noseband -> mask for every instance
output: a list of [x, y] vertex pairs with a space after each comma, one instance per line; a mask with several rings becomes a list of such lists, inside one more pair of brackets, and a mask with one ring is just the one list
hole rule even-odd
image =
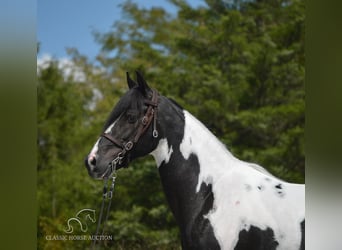
[[148, 106], [148, 108], [144, 116], [141, 120], [138, 128], [136, 133], [127, 141], [123, 142], [115, 138], [109, 133], [103, 133], [101, 136], [105, 138], [115, 145], [122, 149], [121, 150], [114, 159], [111, 163], [108, 168], [103, 175], [103, 178], [110, 170], [111, 174], [115, 168], [116, 169], [117, 164], [121, 164], [123, 159], [131, 150], [148, 128], [153, 119], [153, 130], [152, 134], [153, 138], [157, 138], [159, 134], [156, 127], [157, 118], [158, 98], [158, 92], [152, 88], [152, 99], [150, 100], [148, 99], [144, 100], [144, 104]]

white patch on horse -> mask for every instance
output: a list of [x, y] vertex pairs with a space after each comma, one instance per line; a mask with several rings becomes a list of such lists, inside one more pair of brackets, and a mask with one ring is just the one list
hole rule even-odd
[[105, 133], [110, 133], [115, 124], [118, 120], [119, 120], [120, 116], [116, 121], [109, 126], [105, 131]]
[[[259, 165], [242, 161], [233, 156], [219, 140], [199, 121], [188, 112], [184, 111], [185, 120], [184, 137], [180, 146], [180, 150], [184, 158], [188, 159], [191, 154], [195, 154], [198, 157], [200, 170], [196, 191], [198, 192], [202, 183], [211, 184], [214, 198], [213, 209], [204, 217], [209, 219], [214, 231], [214, 233], [222, 249], [233, 249], [238, 241], [240, 231], [244, 229], [248, 231], [252, 225], [262, 230], [269, 228], [273, 230], [275, 239], [279, 244], [277, 249], [299, 249], [301, 240], [301, 231], [300, 224], [305, 215], [305, 185], [287, 183], [274, 177]], [[281, 190], [278, 188], [281, 183]]]
[[199, 179], [197, 184], [196, 191], [198, 192], [203, 181], [207, 184], [212, 184], [212, 182], [227, 172], [228, 168], [222, 168], [221, 163], [228, 162], [239, 161], [227, 150], [223, 144], [219, 142], [215, 136], [199, 121], [188, 112], [184, 110], [185, 121], [184, 136], [182, 141], [180, 145], [180, 151], [185, 159], [189, 158], [191, 154], [195, 154], [198, 158], [200, 166], [200, 170]]
[[[99, 138], [96, 142], [92, 149], [91, 150], [88, 156], [88, 165], [90, 166], [94, 166], [91, 163], [94, 158], [96, 159], [98, 149], [98, 145], [101, 138]], [[109, 126], [108, 127], [105, 131], [105, 133], [110, 133], [112, 129], [119, 119], [120, 119], [121, 115], [120, 115], [118, 119], [116, 120]]]
[[162, 162], [168, 163], [173, 152], [172, 145], [170, 148], [166, 138], [164, 138], [159, 141], [158, 145], [155, 150], [150, 153], [155, 159], [158, 169]]
[[96, 153], [97, 155], [99, 140], [101, 139], [98, 139], [93, 147], [90, 152], [87, 159], [88, 163], [88, 166], [90, 166], [90, 168], [92, 171], [95, 166], [92, 163], [95, 158], [96, 160]]
[[89, 155], [89, 159], [91, 157], [95, 157], [98, 150], [98, 146], [99, 142], [100, 139], [99, 138], [93, 147]]

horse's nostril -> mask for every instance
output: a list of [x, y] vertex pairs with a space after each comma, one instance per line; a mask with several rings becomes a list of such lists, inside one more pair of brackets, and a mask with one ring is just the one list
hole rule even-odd
[[96, 164], [96, 158], [95, 157], [91, 157], [89, 160], [90, 164], [92, 164], [94, 167]]
[[96, 157], [92, 156], [89, 156], [85, 158], [85, 164], [88, 169], [89, 169], [93, 166], [96, 166]]

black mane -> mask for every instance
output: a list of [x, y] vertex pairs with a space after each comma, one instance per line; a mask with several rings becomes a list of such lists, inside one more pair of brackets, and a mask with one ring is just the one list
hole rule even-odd
[[185, 109], [178, 103], [173, 99], [171, 98], [166, 98], [179, 108], [183, 110]]

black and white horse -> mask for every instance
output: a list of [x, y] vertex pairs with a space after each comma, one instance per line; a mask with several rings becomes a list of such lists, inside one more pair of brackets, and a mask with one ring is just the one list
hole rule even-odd
[[127, 73], [127, 79], [129, 90], [119, 101], [111, 113], [105, 125], [103, 133], [94, 146], [86, 160], [86, 166], [91, 177], [98, 179], [108, 178], [111, 174], [113, 163], [118, 168], [127, 167], [130, 162], [136, 158], [151, 154], [155, 159], [159, 172], [164, 191], [171, 209], [180, 229], [182, 245], [183, 249], [207, 250], [212, 249], [284, 249], [291, 250], [304, 249], [305, 207], [305, 186], [286, 182], [276, 178], [259, 165], [242, 161], [234, 157], [218, 139], [197, 119], [173, 101], [161, 95], [157, 91], [150, 88], [141, 75], [137, 72], [137, 82], [133, 81]]

